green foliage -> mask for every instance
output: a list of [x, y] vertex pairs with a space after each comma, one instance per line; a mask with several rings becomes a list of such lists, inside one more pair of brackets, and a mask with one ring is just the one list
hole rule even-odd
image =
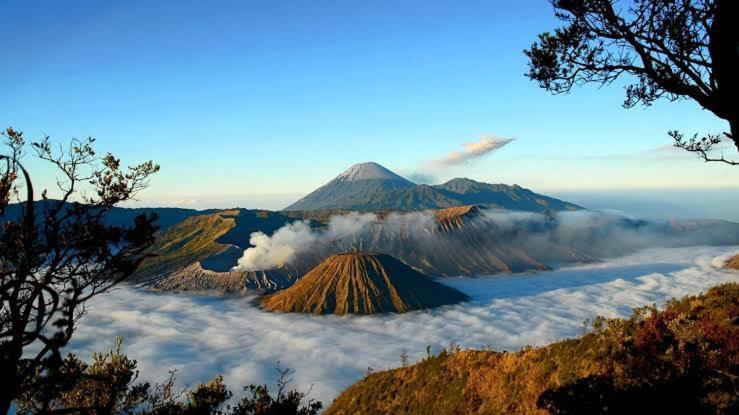
[[[156, 215], [141, 215], [125, 225], [113, 225], [105, 222], [105, 216], [116, 204], [129, 200], [148, 185], [149, 178], [160, 169], [152, 161], [128, 168], [122, 168], [120, 160], [109, 154], [100, 159], [93, 149], [94, 139], [80, 140], [73, 138], [68, 146], [54, 146], [48, 137], [29, 144], [37, 158], [51, 167], [59, 176], [56, 182], [59, 200], [49, 199], [45, 188], [38, 196], [29, 172], [24, 166], [25, 140], [21, 132], [9, 128], [1, 134], [6, 148], [0, 155], [0, 214], [6, 213], [0, 224], [0, 413], [7, 413], [13, 400], [37, 387], [32, 380], [40, 373], [58, 374], [76, 367], [72, 361], [65, 370], [61, 351], [74, 335], [77, 321], [84, 313], [87, 300], [108, 290], [128, 278], [147, 255], [146, 251], [154, 241]], [[13, 215], [7, 207], [12, 197], [20, 199]]]
[[225, 386], [223, 376], [217, 376], [210, 381], [196, 386], [190, 390], [175, 391], [175, 371], [170, 372], [169, 377], [163, 383], [154, 385], [138, 381], [137, 363], [121, 352], [122, 339], [117, 337], [115, 346], [105, 353], [95, 353], [90, 364], [82, 361], [71, 353], [56, 370], [37, 372], [33, 382], [36, 387], [24, 393], [17, 401], [19, 415], [43, 414], [63, 414], [74, 413], [96, 415], [317, 415], [322, 408], [322, 403], [308, 398], [309, 393], [288, 389], [294, 371], [290, 369], [281, 369], [278, 362], [277, 394], [272, 396], [267, 385], [251, 385], [244, 387], [245, 394], [233, 407], [227, 404], [234, 394]]
[[277, 394], [274, 398], [269, 392], [267, 385], [251, 385], [243, 388], [251, 394], [242, 399], [233, 409], [231, 414], [236, 415], [280, 415], [284, 414], [307, 415], [317, 415], [322, 408], [322, 403], [314, 400], [310, 399], [303, 405], [309, 393], [295, 390], [287, 390], [288, 385], [292, 382], [292, 376], [295, 372], [291, 369], [281, 369], [278, 362], [277, 369], [278, 374], [277, 385]]
[[[572, 87], [588, 83], [607, 85], [629, 75], [634, 82], [625, 87], [626, 98], [622, 106], [629, 108], [641, 104], [648, 106], [662, 98], [669, 100], [690, 99], [729, 123], [729, 131], [722, 133], [739, 148], [739, 83], [736, 76], [739, 71], [739, 55], [736, 50], [739, 37], [735, 24], [739, 11], [739, 3], [734, 0], [644, 0], [625, 2], [614, 0], [552, 0], [556, 17], [564, 24], [550, 32], [542, 33], [525, 53], [529, 59], [528, 77], [545, 89], [555, 94], [569, 92]], [[717, 161], [735, 165], [739, 162], [711, 156], [709, 152], [722, 139], [720, 134], [709, 134], [701, 138], [687, 139], [678, 131], [670, 131], [676, 146], [695, 153], [706, 161]]]

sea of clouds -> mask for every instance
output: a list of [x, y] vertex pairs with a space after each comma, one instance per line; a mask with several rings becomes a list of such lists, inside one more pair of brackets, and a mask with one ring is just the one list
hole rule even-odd
[[179, 385], [192, 385], [206, 381], [221, 373], [234, 392], [246, 383], [274, 383], [276, 362], [296, 370], [293, 386], [303, 390], [312, 387], [311, 396], [328, 403], [346, 387], [365, 375], [369, 366], [377, 370], [399, 366], [401, 353], [406, 351], [411, 361], [424, 357], [428, 345], [435, 351], [454, 342], [464, 347], [491, 346], [497, 350], [516, 350], [525, 345], [539, 345], [582, 334], [584, 321], [598, 315], [627, 316], [633, 307], [655, 303], [661, 305], [669, 298], [702, 292], [711, 286], [728, 281], [739, 281], [739, 274], [721, 270], [721, 264], [732, 254], [739, 252], [739, 247], [692, 247], [652, 249], [600, 263], [565, 268], [550, 272], [474, 278], [449, 278], [442, 281], [472, 296], [471, 302], [433, 310], [381, 316], [322, 316], [270, 313], [260, 310], [247, 298], [228, 298], [147, 292], [127, 286], [96, 298], [91, 304], [69, 349], [86, 358], [94, 351], [107, 350], [117, 335], [124, 336], [124, 352], [138, 361], [142, 379], [156, 382], [165, 379], [168, 370], [177, 369]]

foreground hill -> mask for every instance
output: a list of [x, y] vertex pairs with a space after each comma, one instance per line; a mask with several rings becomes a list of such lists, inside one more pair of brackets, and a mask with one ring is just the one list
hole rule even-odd
[[516, 185], [492, 184], [481, 183], [470, 179], [458, 178], [440, 185], [417, 185], [376, 163], [370, 162], [356, 164], [326, 184], [286, 208], [285, 211], [301, 211], [342, 209], [363, 211], [386, 210], [409, 211], [444, 208], [474, 204], [516, 210], [532, 211], [557, 210], [577, 210], [582, 208], [574, 204], [538, 194]]
[[591, 332], [579, 338], [563, 341], [539, 348], [527, 348], [519, 352], [469, 351], [449, 350], [407, 367], [371, 374], [342, 393], [326, 411], [327, 415], [350, 414], [596, 414], [739, 414], [739, 313], [739, 284], [726, 284], [711, 289], [704, 294], [671, 301], [663, 312], [651, 308], [637, 309], [630, 319], [596, 320]]
[[393, 312], [405, 312], [417, 309], [423, 309], [461, 302], [467, 299], [466, 295], [454, 289], [434, 281], [428, 276], [416, 271], [389, 255], [360, 252], [348, 252], [334, 255], [326, 259], [292, 286], [286, 289], [265, 297], [261, 302], [265, 309], [273, 311], [325, 314], [369, 314]]

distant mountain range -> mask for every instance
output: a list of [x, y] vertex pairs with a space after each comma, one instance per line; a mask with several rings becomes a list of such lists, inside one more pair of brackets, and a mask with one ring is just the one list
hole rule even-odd
[[580, 206], [550, 197], [538, 194], [517, 185], [487, 184], [464, 178], [456, 178], [439, 185], [418, 185], [374, 162], [368, 162], [354, 165], [332, 180], [286, 208], [285, 211], [306, 211], [339, 209], [365, 211], [382, 210], [410, 211], [428, 209], [437, 209], [474, 204], [507, 209], [538, 212], [548, 210], [562, 211], [583, 209]]

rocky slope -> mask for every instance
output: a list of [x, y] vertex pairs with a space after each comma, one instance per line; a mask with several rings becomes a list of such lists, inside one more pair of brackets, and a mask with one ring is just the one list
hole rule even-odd
[[501, 228], [486, 215], [490, 210], [480, 206], [464, 206], [425, 212], [429, 219], [427, 223], [415, 226], [390, 223], [384, 221], [381, 214], [377, 223], [371, 225], [363, 232], [338, 239], [327, 245], [313, 247], [311, 251], [298, 257], [303, 263], [317, 263], [317, 258], [323, 258], [333, 253], [359, 249], [390, 254], [423, 273], [435, 276], [474, 276], [550, 269], [546, 262], [551, 261], [584, 262], [594, 260], [592, 256], [552, 242], [545, 247], [528, 246], [521, 235], [531, 231], [529, 224], [522, 224], [521, 228], [513, 231]]
[[369, 314], [393, 312], [406, 312], [411, 310], [430, 308], [460, 302], [467, 298], [465, 294], [437, 282], [427, 276], [416, 271], [389, 255], [360, 252], [348, 252], [330, 256], [289, 288], [265, 297], [261, 302], [265, 309], [272, 311], [324, 314]]
[[202, 268], [200, 262], [197, 262], [154, 281], [150, 285], [155, 289], [180, 292], [184, 291], [205, 292], [214, 292], [224, 294], [241, 294], [252, 291], [264, 293], [270, 293], [291, 286], [297, 278], [289, 272], [284, 270], [252, 271], [243, 271], [239, 270], [223, 272], [218, 272]]
[[[643, 221], [585, 211], [563, 213], [553, 212], [544, 213], [512, 212], [473, 205], [400, 215], [386, 211], [379, 212], [358, 231], [318, 236], [326, 232], [332, 215], [348, 215], [347, 211], [270, 212], [264, 211], [229, 210], [191, 217], [161, 233], [152, 253], [157, 256], [146, 261], [135, 277], [135, 281], [147, 284], [157, 283], [159, 287], [197, 290], [205, 287], [210, 288], [224, 282], [224, 291], [233, 291], [232, 284], [226, 282], [239, 277], [228, 275], [249, 246], [250, 235], [257, 230], [269, 235], [286, 223], [309, 217], [315, 239], [306, 250], [295, 254], [291, 259], [272, 267], [291, 277], [304, 275], [326, 258], [336, 253], [357, 250], [385, 253], [398, 259], [420, 272], [437, 277], [448, 276], [474, 276], [544, 270], [561, 265], [590, 262], [613, 257], [644, 248], [707, 245], [739, 245], [739, 224], [719, 221], [682, 221], [660, 222]], [[209, 274], [194, 274], [191, 279], [179, 274], [177, 283], [167, 284], [161, 282], [182, 269], [193, 273], [195, 263]], [[273, 286], [283, 286], [280, 281], [273, 281]], [[213, 283], [203, 283], [207, 276]]]
[[[434, 218], [427, 229], [416, 234], [388, 228], [379, 223], [370, 227], [366, 233], [333, 241], [326, 245], [316, 245], [308, 252], [298, 256], [277, 270], [270, 270], [264, 276], [271, 281], [267, 284], [249, 283], [243, 287], [267, 291], [266, 287], [283, 287], [297, 276], [304, 275], [331, 254], [361, 248], [391, 254], [410, 264], [420, 271], [435, 276], [458, 275], [480, 275], [498, 272], [512, 272], [549, 269], [544, 263], [532, 257], [519, 247], [507, 246], [492, 234], [478, 233], [474, 224], [485, 209], [478, 206], [468, 206], [429, 212], [429, 217]], [[231, 271], [249, 244], [251, 232], [262, 231], [269, 235], [282, 225], [302, 216], [295, 214], [289, 217], [276, 212], [233, 210], [228, 210], [191, 217], [160, 234], [151, 252], [155, 256], [146, 261], [134, 277], [134, 282], [165, 290], [220, 290], [224, 292], [241, 291], [238, 284], [252, 277]], [[305, 212], [317, 228], [324, 227], [330, 216], [315, 212]], [[388, 214], [380, 212], [377, 217], [381, 220]], [[579, 260], [587, 260], [588, 256], [575, 257]], [[330, 212], [335, 215], [348, 212]]]

